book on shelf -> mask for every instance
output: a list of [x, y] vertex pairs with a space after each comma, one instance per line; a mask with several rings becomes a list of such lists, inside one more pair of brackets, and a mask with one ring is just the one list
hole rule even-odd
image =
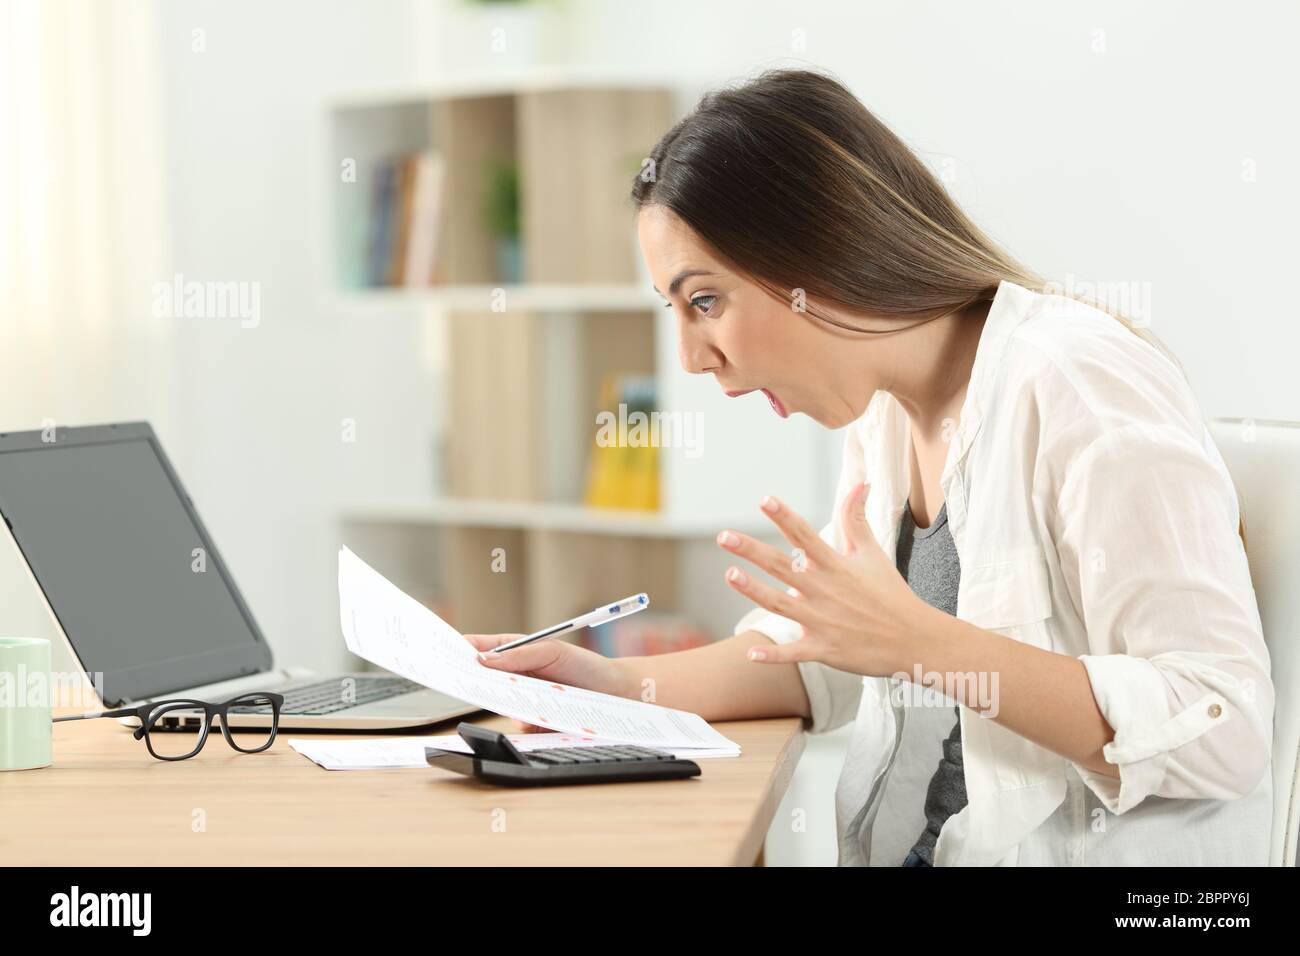
[[406, 245], [403, 284], [414, 287], [425, 287], [433, 284], [438, 252], [438, 242], [442, 218], [445, 163], [440, 153], [430, 150], [419, 154], [415, 159], [415, 172], [410, 211], [411, 218]]
[[597, 427], [588, 467], [585, 502], [589, 507], [657, 511], [659, 507], [659, 454], [656, 441], [655, 416], [655, 377], [642, 374], [608, 374], [602, 381], [600, 407], [596, 416]]
[[372, 287], [423, 287], [432, 285], [438, 272], [439, 241], [444, 210], [445, 162], [438, 150], [425, 151], [389, 157], [376, 161], [372, 178], [368, 216], [365, 284]]
[[372, 183], [372, 197], [369, 218], [367, 257], [367, 285], [384, 285], [387, 272], [388, 251], [391, 218], [390, 213], [394, 183], [395, 166], [387, 161], [380, 161], [375, 168]]

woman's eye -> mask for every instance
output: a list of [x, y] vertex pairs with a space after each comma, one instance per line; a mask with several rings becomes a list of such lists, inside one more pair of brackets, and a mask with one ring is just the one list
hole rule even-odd
[[712, 309], [717, 297], [713, 295], [701, 295], [691, 299], [691, 305], [703, 314], [707, 314]]

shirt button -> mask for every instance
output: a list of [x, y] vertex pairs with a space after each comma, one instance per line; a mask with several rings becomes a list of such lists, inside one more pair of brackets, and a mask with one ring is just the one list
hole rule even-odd
[[1208, 707], [1208, 713], [1211, 718], [1218, 718], [1222, 712], [1222, 708], [1218, 703], [1214, 703]]

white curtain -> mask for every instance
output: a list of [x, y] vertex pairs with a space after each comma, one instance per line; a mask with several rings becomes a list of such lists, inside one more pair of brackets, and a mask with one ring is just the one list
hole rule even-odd
[[0, 429], [33, 428], [48, 420], [60, 424], [85, 424], [166, 411], [166, 321], [151, 317], [152, 283], [167, 280], [157, 10], [154, 0], [0, 0], [0, 259]]
[[[165, 319], [152, 318], [153, 283], [167, 280], [158, 8], [154, 0], [0, 0], [0, 431], [145, 418], [166, 423], [169, 387], [169, 333]], [[0, 633], [49, 634], [34, 587], [8, 548], [0, 550]]]

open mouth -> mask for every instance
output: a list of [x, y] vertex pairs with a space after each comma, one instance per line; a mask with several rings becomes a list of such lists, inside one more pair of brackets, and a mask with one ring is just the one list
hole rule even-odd
[[789, 411], [776, 395], [766, 388], [760, 388], [756, 389], [748, 389], [737, 391], [727, 391], [726, 394], [730, 397], [737, 397], [748, 394], [755, 391], [761, 391], [767, 398], [771, 406], [778, 416], [784, 419], [789, 417]]

